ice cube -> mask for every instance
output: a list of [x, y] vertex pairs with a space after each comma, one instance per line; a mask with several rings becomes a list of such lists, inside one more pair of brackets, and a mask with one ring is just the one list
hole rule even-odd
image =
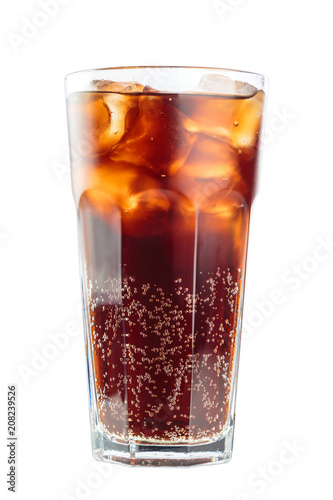
[[233, 187], [240, 179], [240, 174], [238, 168], [238, 153], [226, 142], [210, 138], [204, 135], [199, 135], [185, 163], [182, 167], [177, 169], [173, 168], [168, 182], [172, 188], [181, 192], [188, 198], [196, 209], [200, 209], [205, 200], [214, 194], [223, 191], [224, 193], [230, 191]]
[[208, 137], [204, 134], [200, 134], [197, 139], [184, 165], [180, 167], [173, 165], [170, 170], [170, 174], [175, 174], [178, 170], [181, 175], [194, 177], [200, 180], [209, 178], [218, 177], [225, 180], [229, 179], [233, 176], [238, 175], [237, 164], [237, 151], [227, 142]]
[[132, 236], [143, 237], [164, 233], [168, 227], [168, 214], [171, 204], [169, 199], [163, 189], [147, 189], [131, 196], [127, 199], [124, 205], [123, 216], [124, 232]]
[[219, 97], [215, 95], [209, 95], [187, 96], [185, 94], [179, 102], [179, 109], [188, 117], [184, 124], [189, 133], [201, 133], [206, 134], [213, 138], [217, 138], [225, 141], [227, 140], [231, 142], [231, 136], [238, 111], [241, 106], [242, 99], [227, 98]]
[[231, 134], [233, 145], [241, 150], [249, 148], [253, 148], [257, 145], [259, 130], [262, 121], [262, 117], [264, 97], [263, 91], [259, 91], [256, 95], [249, 99], [241, 99], [241, 105], [235, 115]]
[[[245, 244], [247, 237], [249, 214], [249, 207], [241, 193], [234, 191], [227, 192], [219, 192], [208, 198], [202, 203], [200, 211], [200, 226], [206, 235], [206, 247], [208, 252], [219, 253], [232, 262], [234, 259], [242, 261], [242, 256], [244, 253]], [[216, 235], [220, 235], [220, 239], [216, 239]]]
[[95, 93], [77, 92], [69, 96], [68, 107], [68, 111], [69, 131], [72, 151], [75, 153], [75, 158], [90, 157], [96, 157], [104, 154], [121, 141], [127, 128], [131, 127], [133, 122], [136, 121], [139, 112], [137, 99], [135, 96], [106, 93]]
[[234, 147], [243, 151], [247, 148], [253, 148], [257, 143], [259, 128], [261, 123], [264, 93], [260, 91], [253, 96], [248, 98], [244, 98], [209, 96], [201, 96], [197, 98], [189, 97], [184, 96], [180, 102], [180, 108], [183, 113], [187, 115], [189, 119], [183, 123], [190, 133], [201, 133], [214, 138], [229, 142]]
[[100, 218], [112, 229], [120, 234], [121, 226], [121, 209], [107, 193], [99, 189], [93, 188], [85, 191], [82, 195], [79, 202], [80, 213], [84, 215], [85, 219], [92, 214]]
[[184, 163], [190, 151], [195, 138], [194, 134], [185, 129], [186, 116], [173, 105], [173, 98], [169, 96], [144, 95], [140, 97], [140, 116], [134, 126], [129, 132], [125, 140], [111, 151], [111, 159], [118, 161], [122, 161], [152, 169], [162, 175], [167, 174], [170, 167], [173, 164], [180, 166]]
[[237, 96], [250, 97], [256, 94], [257, 90], [255, 87], [245, 82], [234, 80], [226, 76], [218, 74], [205, 74], [201, 79], [197, 88], [197, 90], [202, 91], [206, 91], [210, 93], [222, 94], [226, 96]]
[[149, 85], [145, 85], [143, 89], [143, 92], [155, 92], [155, 93], [159, 91], [155, 89]]
[[230, 191], [226, 193], [219, 192], [213, 195], [205, 200], [201, 207], [202, 211], [209, 214], [219, 217], [222, 219], [228, 219], [229, 221], [236, 217], [239, 211], [248, 208], [245, 200], [241, 193], [234, 191]]
[[92, 89], [97, 90], [104, 92], [127, 93], [131, 93], [142, 92], [144, 86], [136, 82], [118, 82], [107, 80], [92, 80], [91, 85]]
[[119, 162], [113, 162], [105, 158], [101, 158], [94, 167], [86, 166], [73, 173], [76, 177], [76, 198], [79, 198], [81, 193], [89, 189], [97, 190], [95, 194], [100, 193], [102, 198], [107, 197], [111, 203], [116, 203], [121, 209], [126, 208], [129, 198], [138, 192], [150, 189], [159, 189], [161, 185], [159, 181], [153, 173], [135, 166]]

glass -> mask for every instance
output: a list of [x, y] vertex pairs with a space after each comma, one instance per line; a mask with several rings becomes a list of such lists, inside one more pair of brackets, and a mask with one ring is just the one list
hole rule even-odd
[[129, 67], [86, 71], [70, 74], [66, 79], [67, 106], [73, 193], [77, 209], [89, 385], [91, 427], [93, 455], [96, 459], [132, 465], [189, 465], [229, 461], [232, 453], [238, 363], [250, 210], [255, 192], [265, 86], [265, 78], [258, 74], [210, 68], [150, 67]]

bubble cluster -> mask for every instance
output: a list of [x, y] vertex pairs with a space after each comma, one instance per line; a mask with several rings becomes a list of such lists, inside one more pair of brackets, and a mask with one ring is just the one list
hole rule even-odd
[[90, 311], [90, 330], [93, 353], [99, 417], [104, 430], [121, 440], [132, 438], [154, 441], [175, 442], [181, 441], [197, 442], [214, 437], [221, 432], [226, 424], [228, 410], [242, 275], [238, 270], [233, 275], [228, 267], [224, 271], [217, 267], [216, 272], [198, 272], [195, 293], [189, 288], [181, 277], [169, 281], [172, 287], [165, 290], [157, 283], [137, 283], [136, 277], [108, 278], [100, 288], [97, 282], [89, 279], [88, 296]]

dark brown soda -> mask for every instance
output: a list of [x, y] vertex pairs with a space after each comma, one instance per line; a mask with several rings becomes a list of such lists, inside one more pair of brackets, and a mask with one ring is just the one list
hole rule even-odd
[[[71, 136], [80, 143], [88, 141], [87, 153], [79, 155], [78, 167], [73, 170], [74, 194], [78, 203], [81, 239], [84, 250], [84, 274], [90, 342], [92, 351], [97, 402], [100, 423], [104, 432], [122, 442], [132, 438], [139, 442], [204, 442], [219, 436], [228, 424], [228, 414], [232, 392], [236, 338], [239, 334], [241, 305], [244, 282], [249, 213], [254, 193], [259, 129], [262, 101], [260, 93], [247, 97], [149, 93], [117, 93], [105, 92], [76, 93], [71, 100], [78, 119], [70, 121]], [[107, 108], [110, 121], [116, 112], [125, 114], [118, 130], [107, 128]], [[254, 112], [258, 121], [257, 130], [253, 124]]]

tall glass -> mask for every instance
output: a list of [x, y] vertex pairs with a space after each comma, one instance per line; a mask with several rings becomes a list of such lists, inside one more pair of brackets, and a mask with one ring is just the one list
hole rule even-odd
[[227, 462], [231, 459], [234, 427], [235, 403], [250, 209], [255, 194], [260, 136], [264, 98], [265, 78], [257, 74], [211, 68], [151, 67], [129, 67], [86, 71], [71, 74], [66, 79], [67, 105], [73, 194], [77, 208], [89, 386], [91, 429], [93, 454], [96, 459], [134, 465], [192, 465], [211, 462]]

